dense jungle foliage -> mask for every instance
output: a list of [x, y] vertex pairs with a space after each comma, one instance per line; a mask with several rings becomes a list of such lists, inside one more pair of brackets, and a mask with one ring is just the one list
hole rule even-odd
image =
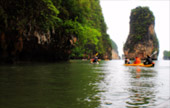
[[8, 60], [6, 59], [13, 60], [40, 60], [44, 59], [48, 61], [64, 60], [68, 60], [70, 58], [87, 58], [93, 56], [93, 54], [98, 53], [101, 58], [104, 58], [106, 55], [109, 59], [111, 56], [111, 50], [112, 50], [110, 37], [106, 32], [107, 27], [106, 27], [99, 2], [99, 0], [1, 0], [0, 3], [0, 56], [1, 61]]
[[166, 51], [166, 49], [163, 53], [163, 59], [168, 60], [170, 60], [170, 51]]
[[132, 36], [134, 36], [137, 41], [140, 40], [141, 40], [145, 37], [146, 38], [148, 31], [149, 26], [152, 24], [154, 25], [155, 23], [155, 18], [152, 12], [153, 11], [150, 11], [148, 7], [144, 7], [138, 6], [140, 7], [136, 7], [136, 8], [131, 10], [130, 22], [131, 30], [131, 32], [130, 30]]

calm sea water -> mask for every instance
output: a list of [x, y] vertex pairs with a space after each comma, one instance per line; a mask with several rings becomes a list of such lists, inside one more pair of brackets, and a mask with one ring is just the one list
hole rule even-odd
[[154, 108], [170, 98], [170, 61], [155, 61], [156, 66], [151, 68], [141, 67], [127, 67], [123, 66], [124, 61], [120, 60], [105, 61], [101, 61], [100, 64], [90, 64], [89, 61], [73, 60], [69, 62], [59, 63], [52, 63], [48, 64], [44, 63], [32, 63], [13, 65], [6, 65], [0, 66], [0, 108]]

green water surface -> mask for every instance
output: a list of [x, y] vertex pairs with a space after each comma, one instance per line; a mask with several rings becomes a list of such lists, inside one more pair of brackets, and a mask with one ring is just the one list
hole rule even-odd
[[25, 63], [14, 65], [4, 65], [0, 66], [0, 108], [142, 108], [153, 107], [158, 105], [166, 100], [170, 98], [169, 91], [169, 61], [156, 61], [156, 66], [151, 68], [139, 67], [127, 67], [123, 66], [124, 61], [120, 60], [105, 61], [101, 61], [100, 64], [90, 64], [89, 61], [76, 60], [72, 60], [68, 62], [52, 63]]

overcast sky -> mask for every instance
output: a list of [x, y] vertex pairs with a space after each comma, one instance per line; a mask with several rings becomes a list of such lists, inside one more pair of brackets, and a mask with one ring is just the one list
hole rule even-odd
[[100, 0], [100, 4], [102, 8], [103, 15], [108, 28], [107, 31], [107, 32], [110, 36], [111, 39], [114, 40], [118, 47], [119, 55], [121, 56], [123, 53], [123, 45], [126, 41], [127, 37], [129, 33], [129, 28], [130, 16], [131, 10], [137, 7], [138, 6], [148, 6], [149, 8], [153, 13], [155, 17], [155, 31], [159, 41], [160, 47], [159, 59], [163, 57], [163, 51], [166, 50], [170, 50], [170, 31], [169, 33], [170, 27], [169, 28], [170, 22], [169, 23], [170, 18], [170, 9], [169, 4], [170, 6], [170, 1], [168, 0]]

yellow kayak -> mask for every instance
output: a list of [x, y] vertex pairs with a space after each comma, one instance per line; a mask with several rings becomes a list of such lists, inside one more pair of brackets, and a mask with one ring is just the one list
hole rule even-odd
[[142, 63], [138, 64], [123, 64], [126, 66], [134, 66], [147, 67], [153, 67], [154, 66], [154, 62], [153, 64], [148, 64], [146, 65]]

